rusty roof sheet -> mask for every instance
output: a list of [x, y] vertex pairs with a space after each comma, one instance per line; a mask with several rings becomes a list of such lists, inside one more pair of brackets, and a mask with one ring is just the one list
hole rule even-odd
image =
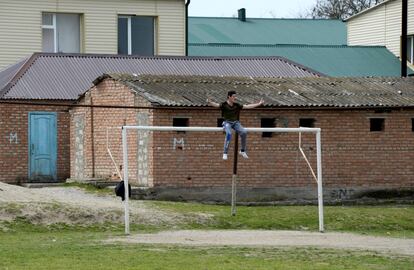
[[155, 106], [194, 106], [199, 107], [207, 106], [206, 101], [207, 97], [217, 102], [225, 101], [228, 90], [237, 90], [239, 102], [243, 104], [253, 103], [263, 98], [267, 107], [327, 107], [350, 108], [373, 107], [414, 107], [414, 78], [401, 78], [397, 77], [381, 78], [329, 78], [325, 77], [315, 78], [264, 78], [197, 76], [167, 76], [116, 74], [106, 74], [95, 80], [95, 85], [107, 78], [121, 82], [149, 101]]
[[[281, 57], [198, 57], [164, 56], [145, 57], [135, 56], [80, 54], [67, 54], [35, 53], [16, 71], [11, 72], [7, 69], [0, 72], [0, 78], [5, 77], [8, 83], [0, 91], [0, 98], [8, 99], [74, 100], [92, 86], [92, 81], [97, 77], [105, 73], [114, 73], [119, 72], [141, 74], [174, 75], [199, 75], [232, 76], [275, 77], [316, 77], [324, 75]], [[16, 74], [10, 79], [10, 73]]]

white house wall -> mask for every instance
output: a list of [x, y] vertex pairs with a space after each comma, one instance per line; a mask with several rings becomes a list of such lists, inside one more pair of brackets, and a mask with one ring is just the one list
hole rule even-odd
[[385, 45], [385, 6], [381, 6], [370, 12], [369, 16], [364, 15], [360, 15], [360, 16], [347, 22], [348, 41], [348, 45]]
[[185, 5], [184, 0], [66, 0], [1, 0], [0, 5], [0, 58], [0, 69], [5, 67], [34, 52], [40, 52], [42, 48], [42, 12], [63, 13], [75, 13], [82, 14], [81, 41], [81, 53], [117, 54], [117, 45], [117, 15], [134, 15], [157, 16], [156, 26], [157, 32], [155, 53], [159, 55], [185, 55]]
[[392, 1], [386, 5], [386, 41], [385, 46], [393, 53], [398, 57], [400, 56], [400, 48], [401, 26], [402, 21], [401, 19], [402, 9], [401, 5], [402, 1]]
[[[402, 0], [391, 0], [369, 11], [350, 19], [347, 21], [348, 45], [380, 45], [385, 46], [398, 57], [400, 56], [401, 17], [402, 9]], [[408, 0], [408, 35], [414, 35], [414, 0]]]

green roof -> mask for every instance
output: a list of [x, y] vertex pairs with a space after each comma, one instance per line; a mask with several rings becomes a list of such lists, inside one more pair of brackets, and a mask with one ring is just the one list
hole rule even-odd
[[[378, 76], [400, 76], [400, 60], [383, 46], [329, 46], [315, 45], [311, 46], [305, 45], [241, 45], [219, 44], [189, 44], [188, 53], [192, 56], [280, 56], [300, 64], [318, 71], [328, 76], [337, 77], [355, 77]], [[414, 73], [410, 68], [407, 74]]]
[[340, 20], [324, 19], [280, 19], [258, 18], [247, 18], [246, 21], [242, 21], [237, 18], [203, 17], [189, 17], [189, 43], [202, 43], [253, 44], [295, 44], [318, 45], [346, 45], [347, 41], [346, 24]]

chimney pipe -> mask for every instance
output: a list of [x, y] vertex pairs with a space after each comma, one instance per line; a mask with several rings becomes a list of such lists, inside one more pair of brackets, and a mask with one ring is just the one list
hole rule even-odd
[[238, 10], [238, 18], [239, 20], [244, 22], [245, 20], [246, 22], [246, 9], [244, 8], [242, 8]]
[[408, 4], [408, 0], [402, 0], [402, 17], [401, 46], [401, 77], [407, 77], [407, 30]]

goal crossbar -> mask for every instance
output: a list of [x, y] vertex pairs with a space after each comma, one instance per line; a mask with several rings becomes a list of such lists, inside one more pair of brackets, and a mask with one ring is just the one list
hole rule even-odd
[[[125, 234], [129, 235], [129, 200], [128, 177], [128, 156], [127, 133], [128, 130], [157, 131], [177, 131], [200, 132], [222, 132], [224, 128], [216, 127], [186, 127], [164, 126], [122, 126], [123, 166], [123, 170], [125, 190]], [[321, 128], [298, 127], [300, 128], [244, 128], [248, 132], [264, 132], [287, 133], [299, 133], [299, 137], [303, 133], [314, 133], [316, 136], [316, 145], [317, 167], [316, 177], [317, 181], [318, 199], [319, 232], [324, 232], [323, 203], [322, 174], [321, 142]]]
[[[123, 126], [122, 129], [134, 129], [138, 130], [157, 131], [182, 131], [203, 132], [222, 132], [224, 128], [218, 127], [187, 127], [165, 126]], [[312, 133], [318, 133], [322, 129], [318, 128], [298, 127], [300, 128], [244, 128], [248, 132], [266, 132], [293, 133], [297, 132]]]

